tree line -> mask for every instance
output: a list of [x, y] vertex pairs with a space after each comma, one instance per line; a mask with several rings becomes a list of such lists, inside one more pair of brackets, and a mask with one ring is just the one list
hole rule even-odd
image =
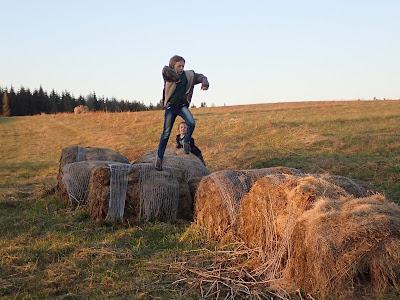
[[53, 90], [49, 95], [40, 85], [40, 89], [36, 89], [32, 92], [28, 89], [22, 87], [16, 92], [12, 86], [10, 89], [0, 87], [0, 93], [2, 101], [2, 105], [0, 105], [0, 116], [16, 116], [35, 115], [43, 113], [52, 114], [67, 112], [73, 112], [74, 108], [79, 105], [84, 105], [88, 107], [90, 111], [120, 112], [125, 111], [139, 111], [163, 109], [161, 102], [156, 105], [151, 104], [148, 106], [141, 102], [136, 101], [118, 100], [112, 97], [111, 99], [102, 97], [98, 98], [95, 93], [87, 95], [86, 97], [80, 96], [76, 99], [70, 92], [65, 91], [60, 94]]

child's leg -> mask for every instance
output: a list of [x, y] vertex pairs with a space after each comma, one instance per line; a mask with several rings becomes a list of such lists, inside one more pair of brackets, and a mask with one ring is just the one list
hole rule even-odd
[[165, 150], [167, 145], [172, 128], [172, 127], [177, 116], [179, 111], [175, 108], [172, 106], [167, 105], [165, 112], [164, 125], [163, 131], [159, 142], [158, 153], [158, 157], [162, 159], [163, 159]]
[[187, 130], [183, 140], [185, 144], [186, 143], [189, 144], [192, 137], [192, 134], [194, 130], [195, 126], [195, 121], [192, 114], [186, 106], [183, 106], [179, 114], [184, 120], [187, 126]]

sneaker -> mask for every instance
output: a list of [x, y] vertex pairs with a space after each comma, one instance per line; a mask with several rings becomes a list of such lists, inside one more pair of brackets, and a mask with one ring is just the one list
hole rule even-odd
[[184, 143], [183, 147], [184, 153], [188, 155], [190, 153], [191, 149], [190, 144], [186, 143]]
[[157, 156], [155, 162], [155, 166], [156, 170], [161, 171], [162, 171], [162, 159]]

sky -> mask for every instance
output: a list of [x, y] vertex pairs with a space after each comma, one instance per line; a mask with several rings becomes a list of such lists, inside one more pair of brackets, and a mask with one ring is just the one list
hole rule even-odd
[[70, 92], [76, 97], [89, 95], [94, 92], [101, 97], [157, 104], [162, 97], [163, 82], [161, 71], [173, 55], [183, 56], [186, 61], [185, 69], [201, 73], [208, 77], [210, 89], [202, 92], [199, 85], [195, 87], [192, 103], [198, 107], [202, 101], [209, 106], [237, 105], [263, 103], [330, 100], [381, 99], [400, 99], [400, 1], [396, 0], [274, 0], [240, 0], [165, 1], [83, 0], [0, 0], [1, 13], [0, 34], [0, 87], [18, 89], [22, 86], [34, 90], [42, 86], [45, 91]]

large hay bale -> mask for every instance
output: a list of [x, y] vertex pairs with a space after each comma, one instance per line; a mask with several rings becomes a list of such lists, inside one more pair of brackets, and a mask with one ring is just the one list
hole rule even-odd
[[390, 202], [382, 195], [377, 194], [366, 198], [355, 198], [342, 200], [323, 198], [316, 202], [313, 208], [306, 212], [297, 220], [291, 239], [291, 245], [284, 279], [322, 298], [327, 298], [333, 296], [344, 299], [359, 299], [368, 294], [371, 290], [378, 294], [386, 289], [393, 286], [397, 288], [400, 281], [400, 207]]
[[70, 203], [68, 194], [64, 185], [62, 181], [63, 175], [62, 171], [64, 166], [68, 164], [83, 161], [107, 161], [124, 163], [129, 164], [129, 161], [126, 157], [119, 153], [106, 148], [85, 147], [75, 146], [70, 146], [62, 149], [59, 165], [59, 170], [57, 178], [57, 190], [59, 198], [65, 203], [68, 204]]
[[[184, 172], [186, 181], [189, 183], [190, 191], [193, 196], [196, 192], [198, 184], [203, 177], [208, 175], [211, 173], [208, 168], [204, 166], [204, 165], [198, 157], [191, 153], [188, 155], [183, 153], [183, 149], [170, 148], [166, 148], [163, 163], [163, 167], [169, 167], [181, 169]], [[134, 164], [147, 163], [154, 164], [158, 149], [153, 150], [145, 153], [134, 162]]]
[[343, 189], [320, 178], [288, 176], [268, 176], [258, 180], [242, 201], [238, 224], [238, 234], [249, 247], [258, 249], [263, 264], [264, 280], [279, 281], [279, 285], [289, 290], [303, 289], [308, 293], [323, 299], [329, 296], [346, 299], [356, 299], [374, 288], [377, 293], [392, 285], [398, 284], [400, 265], [400, 207], [387, 201], [384, 196], [378, 194], [364, 198], [354, 198]]
[[249, 191], [255, 181], [265, 176], [273, 174], [277, 175], [282, 174], [299, 174], [302, 172], [295, 169], [284, 167], [270, 167], [272, 168], [241, 170], [225, 170], [215, 172], [203, 178], [198, 185], [195, 197], [195, 220], [198, 225], [207, 227], [208, 233], [210, 237], [220, 240], [224, 237], [228, 239], [236, 227], [237, 216], [242, 199]]
[[343, 189], [324, 180], [311, 177], [287, 175], [270, 175], [257, 180], [249, 192], [242, 201], [241, 208], [238, 219], [238, 233], [242, 240], [251, 248], [258, 248], [263, 259], [266, 260], [276, 259], [276, 254], [283, 248], [281, 255], [286, 255], [285, 251], [287, 243], [286, 237], [293, 228], [295, 220], [305, 211], [311, 208], [314, 202], [320, 197], [324, 196], [336, 199], [349, 196]]
[[[96, 168], [100, 166], [104, 166], [109, 167], [109, 164], [121, 164], [115, 162], [107, 161], [82, 161], [65, 165], [62, 169], [62, 185], [65, 190], [65, 193], [61, 193], [59, 196], [64, 203], [69, 202], [73, 206], [83, 206], [87, 204], [87, 200], [89, 192], [89, 185], [92, 171]], [[123, 164], [121, 165], [126, 165], [130, 166], [130, 164]]]
[[[199, 177], [203, 177], [212, 173], [204, 165], [198, 157], [191, 153], [189, 155], [185, 154], [182, 149], [166, 148], [163, 162], [163, 166], [167, 167], [178, 168], [184, 171], [188, 182], [192, 178]], [[141, 163], [149, 163], [154, 164], [158, 149], [153, 150], [145, 153], [134, 162], [134, 164]]]
[[[152, 164], [133, 164], [127, 174], [124, 207], [122, 218], [131, 222], [139, 222], [143, 220], [161, 220], [192, 219], [193, 215], [193, 200], [183, 171], [176, 168], [166, 167], [161, 171], [157, 171]], [[93, 171], [90, 183], [89, 205], [89, 209], [91, 217], [96, 220], [107, 220], [120, 219], [110, 214], [110, 201], [114, 201], [110, 194], [112, 185], [110, 180], [111, 176], [110, 168], [102, 166], [97, 168]]]
[[344, 189], [348, 193], [353, 196], [357, 198], [363, 197], [367, 197], [379, 193], [383, 193], [381, 191], [369, 183], [365, 181], [346, 177], [337, 175], [323, 174], [306, 174], [308, 175], [317, 178], [323, 179]]

